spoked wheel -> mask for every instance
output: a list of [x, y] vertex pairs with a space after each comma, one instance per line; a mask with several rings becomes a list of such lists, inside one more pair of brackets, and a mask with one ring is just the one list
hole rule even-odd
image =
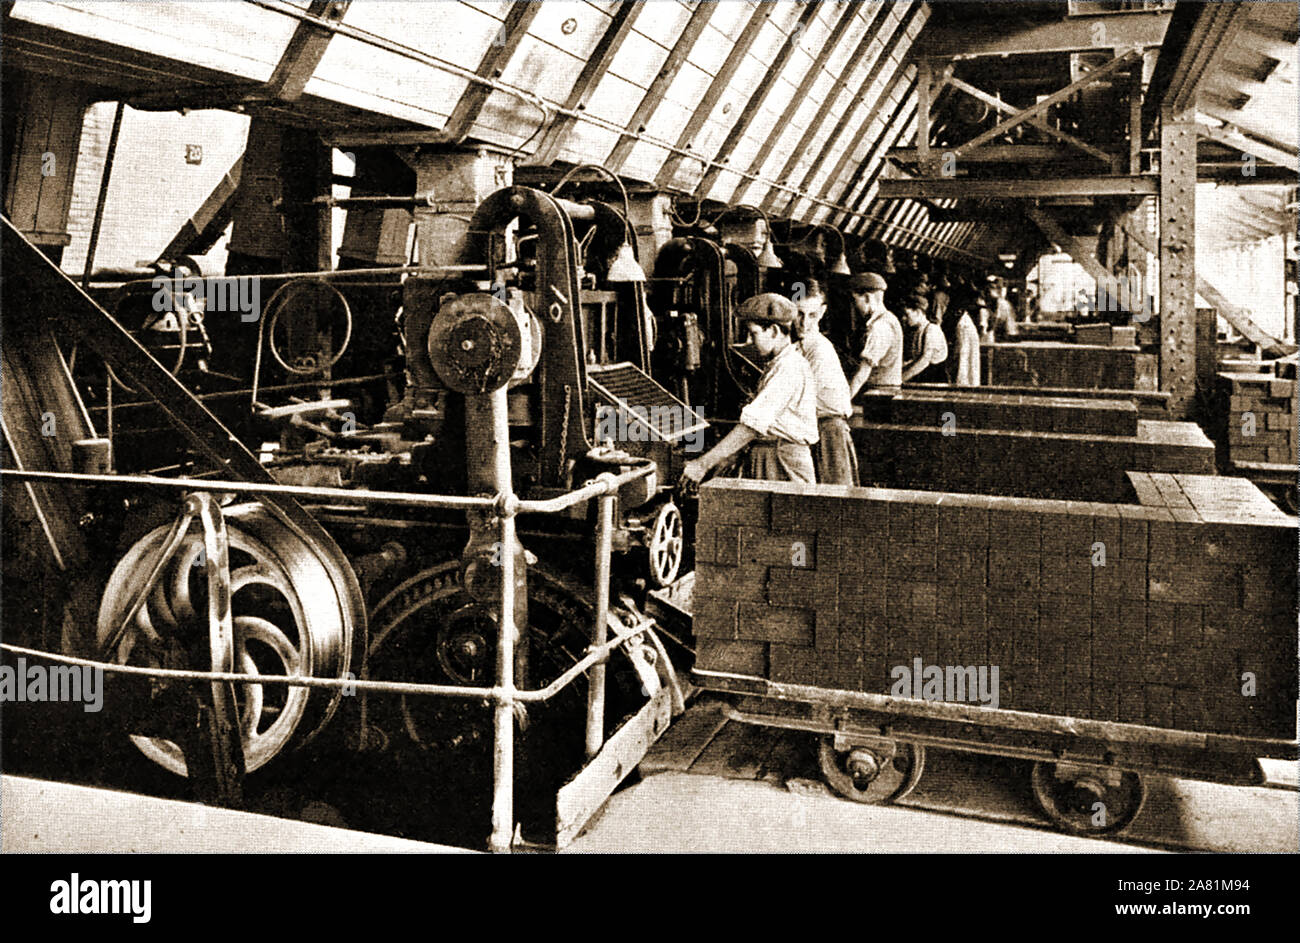
[[683, 558], [685, 542], [682, 517], [677, 507], [671, 500], [660, 507], [655, 517], [648, 548], [650, 575], [654, 583], [660, 587], [669, 585], [677, 578]]
[[[224, 509], [228, 532], [235, 671], [252, 675], [344, 677], [350, 665], [351, 622], [343, 610], [346, 591], [335, 585], [316, 551], [257, 504]], [[210, 668], [193, 653], [207, 651], [208, 625], [207, 584], [203, 537], [195, 524], [163, 565], [153, 588], [112, 649], [101, 653], [116, 663], [165, 668]], [[235, 684], [234, 689], [246, 770], [253, 772], [282, 753], [307, 741], [333, 714], [342, 692], [251, 683]], [[97, 618], [97, 638], [101, 649], [112, 640], [138, 591], [155, 567], [173, 528], [166, 526], [151, 531], [128, 550], [111, 574]], [[135, 735], [130, 738], [149, 759], [177, 775], [188, 775], [183, 750], [172, 740]]]
[[819, 764], [823, 777], [830, 788], [843, 797], [862, 803], [871, 804], [897, 801], [910, 793], [918, 783], [924, 770], [925, 756], [924, 747], [910, 743], [894, 742], [892, 756], [880, 746], [858, 747], [843, 751], [835, 749], [834, 738], [827, 736], [820, 741]]
[[[369, 646], [368, 675], [375, 680], [417, 680], [435, 683], [490, 687], [495, 677], [497, 625], [490, 612], [464, 589], [459, 562], [447, 561], [424, 570], [396, 587], [376, 605], [371, 623], [377, 627]], [[542, 687], [582, 658], [590, 644], [594, 609], [580, 589], [538, 567], [529, 567], [529, 625], [526, 637], [529, 654], [529, 688]], [[398, 695], [370, 697], [370, 714], [391, 732], [404, 729], [412, 742], [426, 750], [448, 750], [491, 741], [490, 712], [478, 701]], [[563, 725], [580, 738], [586, 702], [586, 678], [579, 679], [546, 704], [528, 707], [530, 722], [544, 715], [567, 718]], [[633, 670], [621, 670], [620, 659], [613, 659], [609, 676], [607, 720], [615, 721], [644, 701]]]
[[1100, 835], [1117, 833], [1131, 823], [1141, 810], [1146, 794], [1145, 782], [1138, 773], [1036, 761], [1032, 769], [1031, 780], [1035, 798], [1042, 811], [1059, 827], [1076, 834]]

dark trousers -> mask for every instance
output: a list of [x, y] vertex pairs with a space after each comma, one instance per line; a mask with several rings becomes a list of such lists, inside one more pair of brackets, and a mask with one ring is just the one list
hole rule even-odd
[[847, 421], [841, 417], [823, 417], [818, 420], [819, 442], [811, 449], [818, 483], [857, 486], [859, 482], [857, 456]]

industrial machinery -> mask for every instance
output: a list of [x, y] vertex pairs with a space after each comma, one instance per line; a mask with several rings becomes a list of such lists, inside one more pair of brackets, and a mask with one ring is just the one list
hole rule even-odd
[[[34, 377], [26, 415], [6, 407], [6, 423], [36, 423], [51, 410], [84, 420], [79, 438], [94, 440], [92, 414], [106, 415], [120, 435], [166, 414], [190, 435], [176, 457], [193, 489], [149, 490], [126, 496], [92, 462], [61, 454], [37, 456], [11, 443], [9, 468], [54, 477], [18, 485], [52, 543], [58, 543], [62, 496], [91, 485], [72, 506], [85, 508], [67, 536], [89, 569], [66, 593], [69, 612], [97, 599], [93, 632], [60, 637], [62, 652], [158, 672], [228, 672], [241, 681], [170, 685], [159, 675], [123, 728], [146, 758], [228, 802], [237, 802], [243, 775], [265, 768], [318, 735], [342, 705], [346, 741], [354, 750], [382, 752], [400, 744], [437, 755], [484, 750], [503, 724], [468, 698], [382, 689], [387, 682], [477, 690], [500, 684], [503, 598], [512, 597], [513, 624], [527, 628], [508, 656], [519, 698], [508, 703], [509, 719], [522, 731], [522, 770], [553, 794], [639, 708], [658, 733], [681, 702], [670, 654], [645, 613], [645, 594], [682, 574], [689, 539], [672, 492], [684, 447], [706, 431], [707, 422], [648, 373], [655, 328], [620, 213], [601, 203], [574, 203], [528, 187], [509, 187], [481, 202], [470, 224], [463, 263], [396, 281], [404, 371], [402, 395], [370, 423], [344, 391], [350, 377], [332, 375], [354, 332], [348, 285], [325, 274], [276, 279], [254, 336], [252, 390], [206, 394], [215, 405], [236, 406], [247, 447], [174, 377], [172, 367], [205, 365], [222, 343], [192, 293], [173, 298], [178, 314], [131, 316], [129, 331], [5, 227], [6, 297], [6, 328], [19, 309], [48, 313], [6, 338], [16, 383]], [[23, 369], [42, 330], [76, 344], [78, 383], [66, 367], [52, 390], [48, 370]], [[119, 316], [141, 306], [139, 284], [114, 295]], [[554, 805], [525, 826], [549, 842]], [[117, 470], [156, 471], [149, 462], [125, 453]], [[580, 693], [597, 676], [601, 690], [599, 712]], [[321, 397], [276, 403], [285, 387]], [[224, 492], [201, 487], [207, 474], [234, 483]], [[149, 412], [123, 408], [132, 393], [149, 401]], [[283, 683], [304, 677], [327, 681], [325, 689]], [[91, 547], [114, 548], [101, 566], [92, 561]], [[49, 644], [51, 634], [38, 629], [25, 641]], [[12, 430], [15, 443], [32, 437], [27, 428]]]
[[740, 344], [740, 325], [735, 323], [733, 312], [736, 304], [757, 292], [761, 274], [751, 251], [736, 244], [721, 244], [702, 234], [672, 239], [659, 249], [651, 300], [662, 325], [661, 336], [654, 353], [655, 373], [679, 391], [682, 399], [697, 406], [709, 417], [735, 417], [756, 387], [761, 370]]

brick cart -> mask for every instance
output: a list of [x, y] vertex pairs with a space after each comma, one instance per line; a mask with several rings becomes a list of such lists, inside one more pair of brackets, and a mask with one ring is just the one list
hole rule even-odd
[[[1263, 782], [1258, 757], [1296, 757], [1296, 524], [1246, 481], [1208, 476], [1164, 476], [1143, 482], [1147, 503], [1108, 504], [824, 486], [808, 489], [772, 482], [714, 481], [701, 488], [694, 601], [695, 684], [728, 697], [734, 719], [818, 735], [822, 772], [832, 789], [863, 802], [891, 801], [916, 786], [928, 746], [1032, 759], [1034, 793], [1043, 809], [1059, 825], [1080, 833], [1115, 833], [1134, 819], [1143, 803], [1143, 774], [1157, 773], [1238, 785]], [[925, 668], [940, 668], [941, 687], [899, 694], [902, 673], [926, 679]], [[986, 684], [948, 684], [948, 674], [974, 681], [983, 667]]]
[[[1295, 378], [1284, 378], [1273, 372], [1221, 372], [1217, 378], [1217, 407], [1220, 424], [1218, 436], [1222, 470], [1248, 478], [1275, 495], [1283, 506], [1294, 512], [1297, 508], [1297, 443], [1300, 427], [1297, 423], [1298, 386]], [[1263, 370], [1271, 365], [1260, 364], [1255, 370]]]

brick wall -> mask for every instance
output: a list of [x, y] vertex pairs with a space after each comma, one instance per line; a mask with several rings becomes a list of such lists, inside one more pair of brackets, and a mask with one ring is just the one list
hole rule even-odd
[[[137, 263], [155, 258], [181, 226], [193, 215], [243, 151], [249, 119], [242, 115], [214, 110], [195, 111], [186, 115], [125, 109], [95, 260], [96, 268], [135, 267]], [[76, 177], [67, 223], [71, 241], [63, 256], [62, 269], [78, 276], [83, 268], [105, 163], [115, 108], [114, 102], [98, 102], [87, 110], [82, 128]], [[206, 274], [224, 269], [226, 254], [224, 237], [199, 262]], [[186, 144], [202, 145], [202, 163], [189, 165], [184, 158]]]
[[[1231, 508], [1175, 515], [1167, 508], [820, 486], [809, 490], [785, 483], [717, 480], [701, 490], [694, 619], [699, 668], [763, 677], [774, 681], [889, 694], [892, 667], [913, 664], [999, 666], [1001, 708], [1221, 733], [1292, 738], [1295, 734], [1297, 532], [1294, 521], [1281, 514], [1240, 521]], [[1243, 671], [1255, 675], [1256, 695], [1242, 696]], [[1094, 565], [1097, 543], [1104, 545], [1105, 566]]]

